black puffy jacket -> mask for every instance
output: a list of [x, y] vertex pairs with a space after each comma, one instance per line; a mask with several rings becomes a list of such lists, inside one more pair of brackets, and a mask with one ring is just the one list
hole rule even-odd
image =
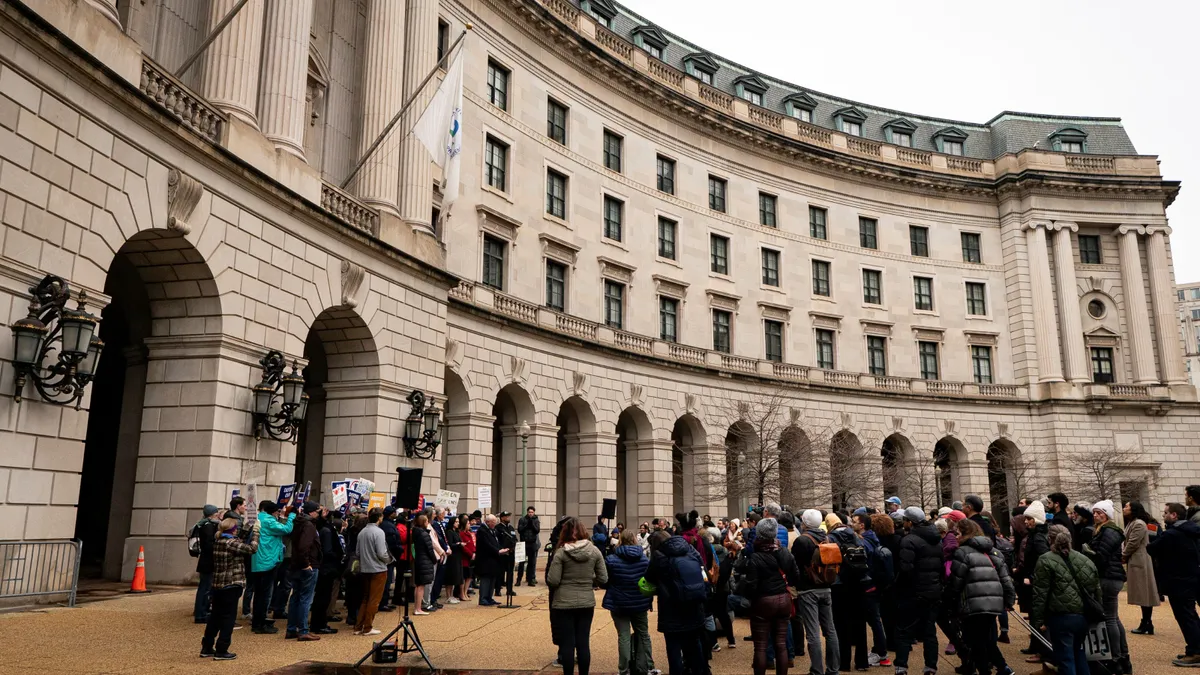
[[435, 576], [437, 559], [432, 540], [432, 535], [428, 529], [414, 525], [412, 537], [415, 555], [414, 564], [414, 584], [423, 585], [433, 583]]
[[949, 581], [954, 597], [959, 600], [961, 614], [965, 616], [983, 614], [1000, 615], [1015, 604], [1015, 587], [1005, 564], [998, 554], [994, 553], [991, 539], [985, 536], [977, 536], [961, 543], [956, 550], [951, 561], [951, 575]]
[[1048, 524], [1042, 523], [1027, 531], [1024, 557], [1021, 566], [1021, 577], [1032, 580], [1039, 558], [1043, 555], [1049, 553]]
[[1122, 561], [1123, 542], [1125, 538], [1122, 529], [1114, 523], [1110, 521], [1095, 530], [1090, 543], [1090, 552], [1084, 551], [1096, 566], [1101, 580], [1111, 580], [1124, 581], [1128, 578]]
[[912, 527], [911, 531], [901, 539], [899, 560], [897, 566], [897, 590], [899, 597], [906, 599], [935, 600], [941, 597], [942, 591], [941, 580], [944, 568], [942, 553], [941, 537], [932, 523], [925, 521]]
[[735, 571], [743, 580], [740, 586], [745, 589], [744, 595], [750, 600], [787, 593], [787, 586], [797, 587], [800, 582], [800, 573], [792, 553], [787, 548], [779, 548], [776, 540], [761, 547], [757, 541], [752, 553], [748, 551], [739, 557], [735, 565]]

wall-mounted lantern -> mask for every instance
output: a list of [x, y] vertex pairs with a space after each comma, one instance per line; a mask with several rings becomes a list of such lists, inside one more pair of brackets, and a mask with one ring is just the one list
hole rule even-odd
[[93, 378], [104, 344], [96, 335], [100, 319], [86, 311], [87, 292], [80, 292], [77, 309], [66, 308], [71, 293], [68, 283], [58, 276], [48, 275], [37, 285], [29, 289], [32, 294], [28, 316], [13, 323], [14, 349], [13, 363], [15, 371], [14, 401], [20, 402], [25, 385], [30, 378], [43, 400], [58, 405], [75, 404], [78, 410], [87, 386]]
[[406, 400], [411, 404], [410, 413], [406, 419], [403, 441], [406, 456], [410, 458], [432, 459], [440, 442], [436, 437], [438, 433], [441, 413], [432, 399], [427, 402], [426, 395], [421, 390], [413, 390]]
[[253, 415], [256, 440], [262, 437], [264, 433], [272, 439], [296, 442], [299, 426], [305, 417], [310, 397], [304, 391], [304, 380], [295, 362], [290, 373], [284, 373], [286, 362], [280, 351], [272, 350], [260, 362], [263, 373], [261, 382], [253, 387]]

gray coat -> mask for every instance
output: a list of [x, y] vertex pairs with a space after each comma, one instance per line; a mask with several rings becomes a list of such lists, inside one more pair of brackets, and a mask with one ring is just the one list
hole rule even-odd
[[377, 524], [369, 523], [359, 532], [356, 540], [357, 554], [359, 561], [359, 568], [361, 573], [370, 574], [388, 571], [387, 567], [392, 559], [387, 546], [384, 532]]
[[1141, 519], [1133, 519], [1125, 528], [1125, 539], [1122, 557], [1127, 564], [1127, 604], [1145, 607], [1154, 607], [1160, 604], [1153, 564], [1147, 550], [1149, 536], [1147, 526]]
[[547, 575], [548, 584], [554, 591], [552, 609], [574, 609], [595, 607], [594, 586], [606, 584], [609, 579], [603, 555], [590, 541], [581, 540], [565, 545], [555, 551]]

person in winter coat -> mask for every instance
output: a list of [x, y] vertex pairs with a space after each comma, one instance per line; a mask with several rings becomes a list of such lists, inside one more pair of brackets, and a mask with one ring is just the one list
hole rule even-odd
[[1123, 530], [1114, 522], [1114, 503], [1110, 500], [1102, 500], [1093, 505], [1092, 512], [1095, 524], [1090, 544], [1085, 544], [1083, 551], [1094, 563], [1099, 573], [1111, 658], [1121, 666], [1124, 672], [1131, 672], [1125, 631], [1119, 616], [1119, 596], [1125, 584], [1127, 576], [1122, 561], [1122, 554], [1125, 537]]
[[437, 557], [433, 544], [433, 534], [429, 526], [428, 516], [423, 513], [414, 520], [410, 531], [413, 544], [414, 564], [413, 578], [414, 590], [414, 603], [417, 609], [414, 614], [419, 616], [429, 614], [427, 608], [433, 599], [426, 596], [435, 579], [436, 571]]
[[[1039, 501], [1033, 501], [1023, 510], [1023, 517], [1026, 527], [1026, 534], [1022, 547], [1019, 564], [1014, 571], [1022, 610], [1028, 614], [1033, 605], [1032, 585], [1034, 571], [1041, 556], [1049, 552], [1048, 528], [1044, 505]], [[1021, 652], [1032, 655], [1027, 661], [1033, 663], [1041, 662], [1045, 650], [1041, 643], [1032, 634], [1029, 639], [1029, 645]], [[1040, 626], [1034, 625], [1035, 629], [1040, 630]]]
[[1200, 586], [1200, 575], [1196, 574], [1200, 566], [1200, 525], [1187, 518], [1188, 508], [1179, 503], [1168, 503], [1164, 512], [1164, 531], [1148, 545], [1149, 553], [1156, 564], [1159, 590], [1167, 596], [1174, 616], [1180, 627], [1186, 646], [1184, 654], [1172, 662], [1175, 666], [1200, 667], [1200, 618], [1196, 611], [1197, 593]]
[[[944, 582], [942, 602], [939, 609], [938, 626], [948, 638], [948, 644], [945, 650], [945, 655], [958, 655], [965, 665], [969, 662], [969, 655], [963, 642], [959, 602], [955, 602], [954, 590], [951, 584]], [[949, 578], [954, 555], [959, 546], [958, 535], [954, 525], [963, 519], [952, 520], [948, 513], [945, 517], [941, 517], [933, 522], [942, 538], [942, 553], [944, 568], [943, 580]]]
[[531, 587], [536, 586], [536, 559], [541, 547], [540, 536], [541, 524], [534, 507], [529, 506], [525, 515], [519, 520], [517, 528], [519, 540], [526, 548], [526, 560], [519, 565], [516, 574], [516, 581], [519, 585], [523, 572], [526, 580], [526, 585]]
[[[821, 529], [822, 521], [821, 512], [810, 508], [801, 514], [802, 533], [792, 545], [792, 554], [802, 572], [798, 591], [797, 608], [803, 623], [810, 663], [809, 675], [835, 675], [839, 672], [840, 652], [839, 638], [834, 619], [830, 586], [814, 578], [811, 562], [819, 551], [819, 545], [826, 543], [826, 535]], [[824, 659], [822, 656], [821, 640], [823, 635], [825, 639]]]
[[702, 561], [703, 566], [707, 570], [711, 563], [707, 549], [701, 540], [698, 530], [698, 520], [699, 514], [694, 510], [686, 514], [681, 513], [676, 515], [681, 536], [692, 546], [696, 549]]
[[321, 560], [321, 548], [316, 519], [320, 514], [321, 507], [317, 502], [305, 501], [301, 508], [301, 513], [296, 517], [291, 538], [292, 550], [288, 574], [292, 589], [288, 609], [286, 638], [304, 641], [317, 641], [320, 637], [310, 633], [309, 614], [315, 593]]
[[944, 572], [941, 539], [935, 527], [927, 520], [924, 512], [918, 507], [909, 507], [904, 510], [904, 525], [907, 533], [901, 541], [899, 558], [896, 563], [898, 596], [898, 638], [897, 651], [894, 661], [897, 675], [907, 673], [909, 653], [914, 641], [921, 640], [924, 645], [924, 668], [936, 671], [938, 663], [938, 641], [936, 624], [942, 590], [941, 582]]
[[1143, 505], [1136, 501], [1126, 501], [1123, 507], [1123, 514], [1126, 525], [1124, 530], [1125, 542], [1122, 551], [1122, 560], [1127, 564], [1127, 603], [1141, 607], [1141, 621], [1138, 627], [1129, 632], [1136, 634], [1154, 635], [1152, 616], [1153, 610], [1160, 602], [1153, 565], [1147, 550], [1147, 545], [1151, 539], [1151, 532], [1157, 533], [1159, 529], [1158, 522], [1147, 513]]
[[318, 522], [318, 534], [321, 553], [317, 584], [313, 599], [310, 622], [312, 633], [321, 635], [337, 633], [337, 629], [329, 627], [328, 618], [336, 597], [334, 593], [335, 584], [342, 574], [342, 562], [345, 555], [339, 534], [342, 526], [340, 515], [336, 510], [325, 514]]
[[618, 672], [633, 675], [647, 675], [652, 665], [651, 641], [648, 626], [648, 613], [652, 604], [652, 598], [641, 593], [639, 583], [649, 565], [649, 560], [642, 548], [637, 542], [637, 534], [627, 529], [619, 538], [617, 548], [605, 559], [608, 581], [601, 607], [610, 612], [618, 637]]
[[446, 564], [444, 576], [444, 584], [448, 588], [449, 604], [458, 604], [466, 599], [463, 572], [464, 543], [462, 537], [462, 531], [469, 529], [464, 515], [450, 520], [446, 532], [447, 544], [449, 548], [449, 556]]
[[234, 518], [226, 518], [218, 525], [218, 533], [213, 545], [213, 592], [212, 605], [202, 640], [200, 657], [211, 657], [215, 660], [231, 660], [236, 658], [236, 654], [230, 652], [231, 638], [236, 621], [238, 600], [246, 583], [245, 556], [255, 554], [260, 544], [260, 524], [253, 525], [248, 542], [238, 536], [238, 521]]
[[849, 665], [853, 650], [854, 667], [861, 670], [869, 667], [866, 625], [866, 589], [874, 584], [869, 574], [869, 557], [866, 570], [855, 570], [847, 559], [847, 553], [850, 549], [861, 548], [866, 552], [864, 542], [849, 525], [844, 524], [839, 516], [831, 513], [826, 516], [825, 522], [828, 528], [827, 540], [838, 545], [842, 552], [843, 558], [838, 578], [831, 589], [834, 620], [839, 640], [841, 665]]
[[196, 570], [199, 575], [199, 582], [196, 593], [194, 605], [194, 622], [198, 624], [207, 624], [212, 592], [213, 556], [213, 548], [218, 531], [221, 518], [219, 516], [220, 508], [214, 505], [206, 505], [203, 509], [203, 518], [193, 526], [193, 531], [198, 535], [199, 553]]
[[502, 571], [501, 567], [502, 555], [507, 552], [501, 547], [497, 526], [499, 521], [495, 514], [487, 514], [484, 518], [484, 522], [476, 533], [476, 573], [480, 579], [479, 606], [497, 606], [501, 604], [494, 600], [493, 595]]
[[754, 646], [753, 665], [755, 675], [765, 675], [768, 661], [767, 644], [773, 642], [777, 656], [775, 660], [777, 675], [786, 675], [789, 667], [788, 660], [781, 657], [787, 652], [787, 628], [793, 612], [792, 599], [787, 586], [796, 587], [800, 584], [800, 574], [791, 552], [785, 548], [781, 548], [777, 536], [778, 521], [768, 517], [758, 522], [754, 548], [740, 557], [735, 566], [740, 577], [737, 592], [750, 601], [750, 620]]
[[644, 577], [649, 584], [654, 585], [659, 598], [657, 630], [664, 635], [669, 666], [669, 675], [684, 675], [686, 662], [690, 675], [709, 675], [708, 663], [702, 640], [705, 615], [704, 604], [707, 593], [703, 579], [703, 563], [697, 550], [680, 536], [670, 536], [656, 545], [656, 535], [651, 537], [652, 553], [649, 566]]
[[556, 592], [551, 606], [556, 610], [555, 620], [560, 623], [557, 632], [559, 640], [558, 659], [565, 675], [573, 675], [577, 662], [579, 675], [588, 675], [590, 667], [590, 649], [589, 640], [595, 605], [594, 587], [608, 583], [608, 574], [603, 555], [587, 537], [587, 531], [578, 519], [572, 518], [565, 523], [560, 536], [557, 549], [548, 573], [547, 582]]
[[373, 627], [373, 620], [377, 612], [386, 580], [388, 566], [393, 560], [387, 548], [385, 536], [379, 525], [383, 516], [382, 509], [376, 507], [369, 510], [367, 514], [367, 522], [357, 535], [355, 552], [359, 562], [359, 582], [361, 589], [361, 600], [356, 617], [355, 635], [376, 635], [382, 632]]
[[403, 584], [403, 575], [405, 567], [400, 565], [401, 556], [403, 545], [396, 518], [398, 513], [394, 505], [388, 505], [384, 509], [380, 527], [384, 534], [386, 544], [393, 561], [388, 567], [384, 591], [378, 610], [382, 612], [394, 611], [395, 607], [390, 601], [393, 596], [393, 587], [398, 590]]
[[734, 620], [729, 608], [730, 585], [734, 565], [742, 548], [741, 543], [735, 540], [727, 539], [722, 547], [726, 552], [719, 562], [717, 582], [710, 597], [708, 610], [715, 618], [718, 630], [718, 637], [725, 637], [728, 647], [732, 649], [737, 647], [737, 643], [734, 633]]
[[258, 516], [259, 546], [251, 558], [250, 578], [249, 583], [253, 585], [252, 633], [275, 633], [279, 632], [267, 618], [267, 611], [271, 604], [277, 571], [283, 560], [284, 553], [283, 538], [292, 534], [296, 513], [287, 513], [286, 518], [276, 517], [281, 512], [277, 503], [265, 499], [259, 505]]
[[1072, 550], [1072, 534], [1066, 527], [1055, 524], [1049, 530], [1050, 551], [1039, 557], [1033, 573], [1033, 602], [1030, 613], [1030, 621], [1033, 626], [1047, 629], [1052, 643], [1059, 675], [1089, 675], [1089, 670], [1084, 645], [1089, 624], [1083, 613], [1084, 607], [1083, 593], [1089, 594], [1098, 602], [1101, 597], [1099, 576], [1094, 564], [1084, 555]]
[[872, 645], [867, 657], [871, 666], [891, 666], [891, 661], [887, 658], [887, 639], [881, 612], [881, 597], [890, 587], [894, 579], [894, 559], [873, 530], [874, 524], [872, 516], [860, 507], [852, 518], [854, 530], [863, 539], [871, 565], [871, 584], [866, 589], [865, 600], [866, 622], [872, 633]]
[[1083, 501], [1074, 505], [1071, 515], [1071, 521], [1073, 525], [1073, 550], [1084, 552], [1084, 546], [1090, 544], [1096, 526], [1090, 505]]
[[460, 599], [465, 602], [472, 593], [472, 583], [476, 545], [475, 533], [470, 525], [471, 519], [463, 514], [458, 517], [463, 521], [459, 534], [463, 544], [463, 557], [462, 561], [463, 569], [464, 588]]
[[[896, 601], [895, 566], [899, 557], [899, 548], [902, 537], [896, 530], [897, 526], [892, 517], [886, 514], [871, 514], [872, 530], [879, 540], [882, 547], [889, 551], [893, 568], [892, 578], [886, 586], [880, 589], [879, 599], [881, 619], [885, 628], [885, 634], [887, 649], [893, 653], [896, 649], [897, 637], [895, 627], [897, 623], [896, 615], [897, 609]], [[891, 659], [881, 659], [880, 665], [892, 666]]]
[[987, 675], [995, 668], [998, 675], [1012, 675], [1011, 671], [997, 645], [997, 617], [1003, 614], [1016, 603], [1016, 592], [1006, 564], [1000, 556], [993, 551], [992, 539], [986, 535], [976, 521], [965, 519], [957, 522], [955, 528], [960, 544], [954, 551], [948, 585], [952, 590], [953, 602], [958, 606], [963, 640], [969, 660], [964, 660], [972, 672]]

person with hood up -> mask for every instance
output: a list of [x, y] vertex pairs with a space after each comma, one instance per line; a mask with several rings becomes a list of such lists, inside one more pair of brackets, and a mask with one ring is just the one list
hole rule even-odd
[[993, 549], [993, 543], [975, 520], [963, 519], [956, 522], [955, 528], [959, 541], [952, 558], [948, 585], [951, 590], [951, 598], [959, 610], [961, 633], [966, 648], [964, 662], [969, 674], [990, 675], [994, 666], [998, 675], [1013, 675], [998, 647], [997, 618], [1013, 606], [1016, 600], [1015, 588], [1004, 560]]
[[[958, 603], [953, 602], [953, 588], [946, 582], [943, 586], [943, 597], [939, 611], [938, 626], [948, 638], [948, 643], [945, 649], [945, 655], [958, 655], [967, 664], [968, 656], [961, 635], [961, 626]], [[959, 545], [955, 524], [963, 519], [951, 519], [947, 516], [951, 513], [962, 513], [946, 509], [945, 517], [939, 517], [933, 522], [942, 538], [942, 553], [944, 568], [943, 579], [949, 580], [953, 557]]]
[[296, 518], [291, 536], [292, 552], [290, 560], [289, 575], [292, 591], [289, 601], [286, 638], [301, 641], [319, 641], [319, 636], [310, 633], [309, 614], [313, 601], [318, 578], [321, 559], [321, 548], [316, 519], [320, 514], [321, 507], [317, 502], [305, 501], [301, 508], [301, 512]]
[[844, 523], [838, 515], [831, 513], [826, 515], [827, 540], [838, 545], [842, 553], [842, 562], [838, 577], [831, 589], [834, 620], [839, 638], [840, 662], [844, 666], [849, 665], [853, 651], [854, 669], [865, 670], [869, 668], [866, 625], [866, 589], [874, 584], [869, 572], [870, 565], [869, 556], [863, 569], [856, 569], [846, 553], [856, 548], [867, 556], [867, 550], [863, 541], [850, 526]]
[[1129, 660], [1125, 630], [1119, 616], [1119, 597], [1127, 578], [1121, 557], [1125, 538], [1123, 530], [1114, 522], [1115, 510], [1112, 500], [1103, 500], [1093, 504], [1092, 513], [1095, 524], [1090, 543], [1084, 545], [1082, 552], [1092, 560], [1098, 570], [1111, 656], [1123, 673], [1133, 672]]
[[565, 675], [573, 675], [577, 662], [579, 675], [588, 675], [590, 667], [590, 651], [589, 640], [595, 605], [594, 587], [608, 583], [608, 574], [601, 551], [587, 538], [587, 531], [579, 520], [571, 517], [564, 525], [547, 577], [547, 583], [555, 592], [552, 605], [556, 612], [555, 619], [559, 624], [557, 632], [559, 640], [558, 659]]
[[638, 535], [631, 530], [626, 530], [620, 535], [617, 548], [605, 559], [608, 581], [601, 607], [609, 611], [618, 635], [618, 672], [623, 675], [647, 675], [652, 665], [651, 641], [648, 626], [648, 614], [652, 604], [652, 597], [642, 594], [639, 588], [639, 582], [649, 566], [649, 560], [638, 542]]
[[907, 532], [901, 541], [899, 558], [897, 562], [898, 616], [898, 644], [894, 662], [897, 675], [908, 672], [908, 658], [914, 641], [921, 640], [924, 646], [924, 673], [936, 672], [938, 663], [938, 640], [936, 622], [938, 616], [944, 570], [941, 539], [934, 525], [927, 520], [925, 514], [919, 507], [911, 506], [904, 510], [904, 526]]
[[781, 656], [787, 652], [787, 629], [793, 610], [791, 596], [787, 587], [797, 587], [800, 582], [800, 574], [791, 552], [781, 547], [777, 535], [778, 523], [775, 518], [767, 517], [759, 522], [753, 548], [739, 558], [735, 565], [736, 571], [740, 576], [736, 592], [750, 601], [750, 620], [754, 646], [753, 667], [755, 675], [765, 675], [768, 661], [767, 644], [772, 642], [779, 657], [775, 661], [777, 675], [786, 675], [790, 663]]
[[[798, 587], [797, 609], [802, 618], [810, 662], [809, 675], [835, 675], [839, 672], [840, 660], [839, 638], [833, 616], [831, 585], [819, 576], [820, 570], [813, 566], [814, 555], [819, 553], [819, 546], [827, 542], [825, 531], [821, 530], [822, 522], [821, 512], [809, 508], [800, 515], [803, 530], [792, 546], [792, 554], [802, 572]], [[822, 656], [821, 640], [822, 634], [825, 639], [824, 659]]]
[[1141, 621], [1138, 627], [1129, 632], [1134, 634], [1154, 635], [1154, 629], [1152, 619], [1153, 608], [1160, 604], [1160, 600], [1153, 565], [1147, 550], [1147, 545], [1161, 529], [1157, 521], [1149, 514], [1141, 503], [1136, 501], [1128, 501], [1124, 504], [1123, 511], [1125, 523], [1125, 541], [1122, 551], [1122, 558], [1127, 566], [1128, 585], [1127, 590], [1127, 603], [1141, 607]]
[[280, 509], [276, 502], [265, 500], [259, 503], [258, 518], [259, 546], [251, 558], [250, 578], [249, 583], [253, 585], [252, 633], [277, 633], [278, 629], [267, 618], [267, 612], [270, 607], [278, 568], [282, 563], [284, 555], [283, 538], [292, 533], [296, 516], [295, 512], [287, 513], [285, 520], [278, 517]]
[[1059, 675], [1086, 675], [1090, 672], [1084, 647], [1089, 626], [1084, 614], [1084, 593], [1088, 594], [1098, 602], [1101, 596], [1099, 577], [1095, 565], [1083, 554], [1072, 550], [1072, 532], [1057, 523], [1049, 528], [1050, 551], [1039, 557], [1033, 575], [1033, 603], [1030, 613], [1030, 623], [1036, 627], [1046, 627], [1053, 647]]
[[1157, 577], [1160, 591], [1166, 595], [1175, 618], [1180, 627], [1186, 645], [1185, 652], [1173, 660], [1173, 665], [1181, 667], [1200, 667], [1200, 617], [1196, 612], [1197, 592], [1200, 581], [1197, 572], [1200, 567], [1200, 525], [1187, 518], [1188, 508], [1181, 503], [1168, 503], [1164, 511], [1164, 532], [1148, 544], [1149, 553], [1157, 565]]
[[659, 599], [657, 629], [664, 637], [667, 653], [669, 675], [685, 675], [685, 664], [691, 675], [709, 675], [708, 660], [703, 647], [703, 632], [705, 620], [705, 602], [707, 595], [703, 563], [697, 550], [681, 536], [677, 535], [660, 538], [667, 533], [663, 530], [651, 536], [652, 551], [650, 563], [644, 576], [647, 583], [655, 587]]
[[687, 514], [681, 513], [677, 514], [676, 518], [679, 524], [679, 528], [680, 534], [692, 547], [696, 549], [701, 558], [703, 567], [707, 570], [710, 566], [711, 562], [708, 553], [707, 548], [702, 541], [698, 529], [698, 521], [699, 515], [697, 511], [693, 510]]

